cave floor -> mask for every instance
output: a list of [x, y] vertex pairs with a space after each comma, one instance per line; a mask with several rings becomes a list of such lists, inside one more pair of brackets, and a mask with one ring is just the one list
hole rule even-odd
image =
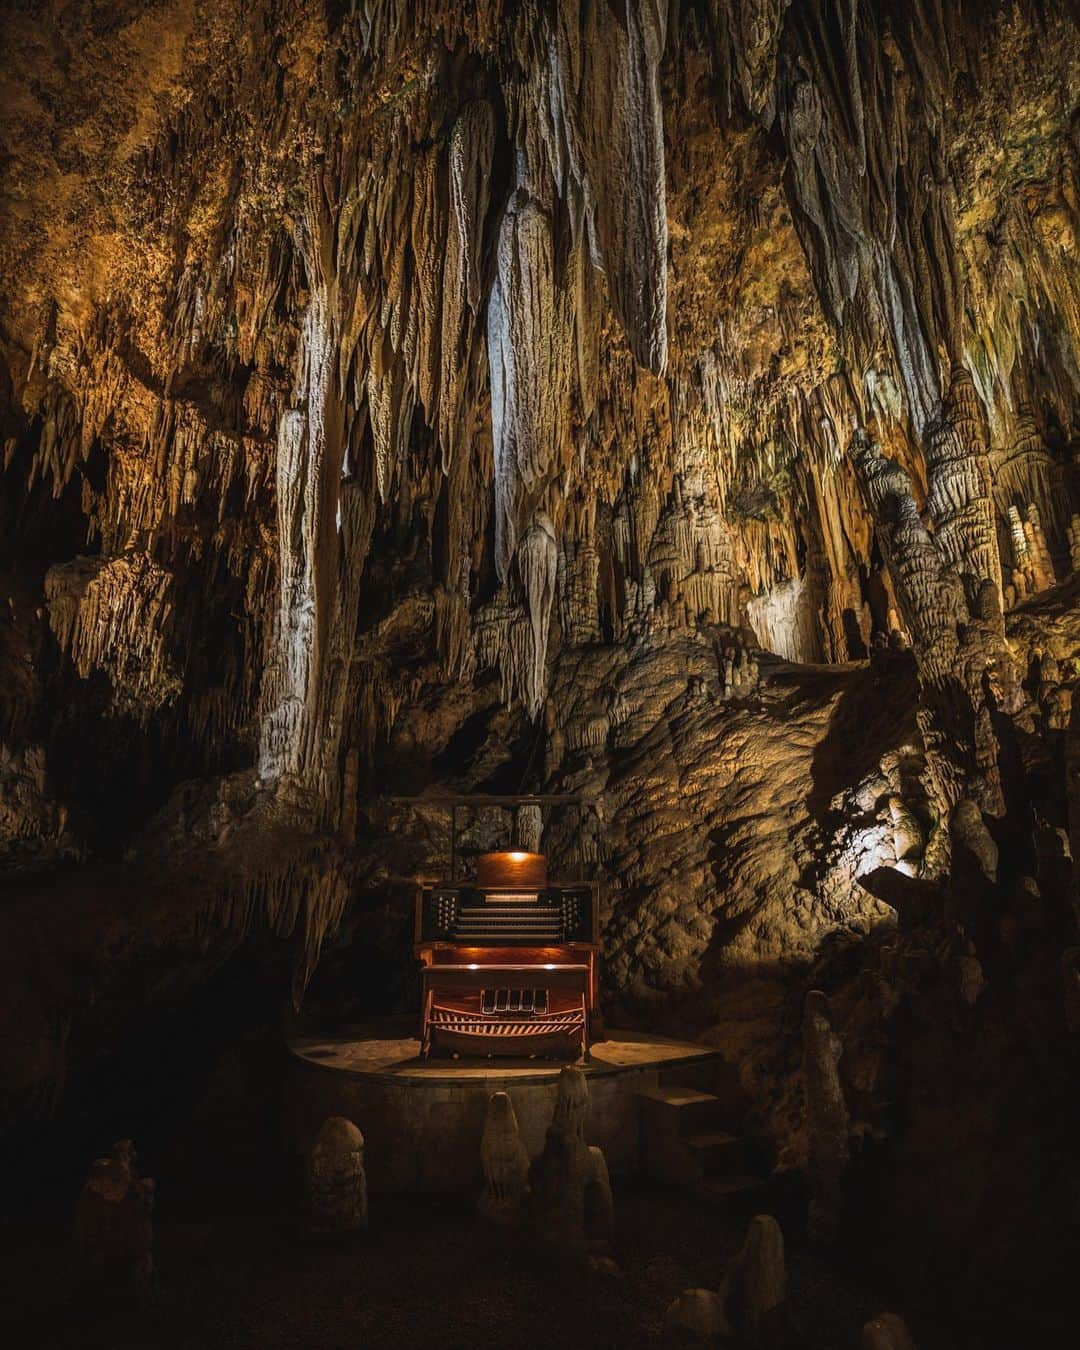
[[[4, 1220], [0, 1230], [6, 1256], [0, 1267], [0, 1287], [11, 1346], [107, 1350], [235, 1347], [328, 1350], [492, 1347], [655, 1347], [664, 1345], [663, 1310], [685, 1287], [717, 1287], [721, 1272], [742, 1241], [747, 1215], [711, 1207], [675, 1189], [616, 1182], [616, 1277], [591, 1275], [541, 1255], [526, 1238], [490, 1228], [462, 1200], [372, 1197], [370, 1232], [343, 1246], [309, 1245], [301, 1241], [289, 1203], [268, 1194], [261, 1204], [213, 1202], [159, 1192], [155, 1247], [158, 1279], [154, 1298], [143, 1308], [105, 1302], [86, 1282], [71, 1227], [38, 1219]], [[784, 1345], [822, 1350], [856, 1346], [863, 1322], [897, 1302], [805, 1249], [795, 1224], [786, 1222], [792, 1330]], [[954, 1350], [963, 1345], [904, 1307], [920, 1350]]]

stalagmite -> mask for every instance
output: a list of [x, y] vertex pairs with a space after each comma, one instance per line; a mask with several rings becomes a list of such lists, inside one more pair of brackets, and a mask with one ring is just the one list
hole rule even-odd
[[550, 621], [556, 588], [557, 549], [553, 526], [545, 513], [540, 511], [518, 547], [518, 559], [529, 622], [529, 639], [522, 682], [525, 705], [530, 717], [536, 718], [542, 705], [546, 682], [545, 669]]
[[339, 1116], [330, 1116], [321, 1126], [307, 1159], [307, 1205], [306, 1232], [313, 1237], [327, 1237], [347, 1235], [367, 1227], [368, 1205], [363, 1135], [351, 1121]]
[[806, 1125], [809, 1143], [809, 1169], [810, 1201], [807, 1229], [814, 1241], [826, 1245], [835, 1240], [841, 1219], [842, 1205], [841, 1189], [849, 1158], [849, 1124], [838, 1068], [843, 1046], [832, 1029], [827, 998], [821, 991], [811, 991], [806, 996], [803, 1021], [803, 1070], [806, 1099]]
[[555, 1108], [542, 1153], [532, 1163], [530, 1174], [532, 1214], [539, 1233], [549, 1242], [577, 1253], [600, 1250], [611, 1240], [613, 1220], [612, 1194], [603, 1151], [584, 1142], [584, 1127], [588, 1109], [588, 1085], [583, 1072], [575, 1066], [565, 1066], [560, 1073]]
[[505, 1092], [496, 1092], [488, 1099], [481, 1148], [481, 1157], [484, 1174], [484, 1186], [479, 1202], [479, 1209], [482, 1215], [496, 1223], [511, 1224], [522, 1218], [528, 1191], [530, 1159], [520, 1136], [516, 1117], [511, 1099]]
[[94, 1161], [80, 1195], [77, 1213], [77, 1225], [82, 1249], [94, 1264], [99, 1276], [115, 1288], [146, 1296], [151, 1290], [154, 1281], [153, 1236], [154, 1180], [138, 1176], [134, 1149], [129, 1139], [115, 1143], [110, 1156]]
[[711, 1290], [694, 1288], [685, 1290], [670, 1304], [665, 1313], [665, 1330], [669, 1336], [691, 1337], [711, 1342], [720, 1336], [730, 1334], [730, 1329], [724, 1316], [722, 1300], [718, 1294]]
[[861, 432], [853, 438], [852, 453], [879, 529], [879, 535], [904, 612], [905, 624], [912, 637], [922, 667], [931, 683], [943, 684], [956, 672], [959, 647], [958, 629], [967, 620], [967, 609], [959, 579], [944, 563], [917, 510], [911, 491], [910, 480], [899, 465], [885, 457], [880, 448]]
[[533, 853], [540, 853], [542, 849], [543, 819], [541, 807], [536, 804], [527, 804], [518, 807], [514, 814], [513, 829], [513, 844], [517, 847]]
[[940, 414], [927, 431], [927, 461], [930, 484], [927, 508], [935, 524], [935, 540], [944, 562], [964, 577], [970, 577], [969, 590], [973, 598], [983, 581], [990, 581], [1001, 593], [1001, 569], [996, 537], [990, 466], [983, 415], [970, 377], [963, 368], [956, 369]]
[[1074, 515], [1068, 527], [1067, 537], [1069, 550], [1071, 572], [1080, 574], [1080, 515]]
[[[853, 458], [871, 509], [916, 656], [929, 706], [922, 719], [929, 748], [937, 761], [935, 772], [942, 815], [963, 795], [964, 778], [970, 778], [984, 808], [996, 815], [1004, 809], [998, 763], [998, 745], [986, 699], [988, 682], [1004, 704], [1014, 708], [1020, 696], [1012, 657], [1005, 642], [1000, 591], [994, 577], [973, 578], [966, 587], [919, 516], [908, 475], [860, 430], [851, 441]], [[944, 519], [946, 501], [960, 499], [943, 487], [937, 506]], [[983, 569], [990, 566], [985, 550], [970, 565]]]
[[866, 1323], [862, 1330], [860, 1341], [861, 1350], [916, 1350], [915, 1343], [904, 1321], [897, 1314], [886, 1312]]
[[1023, 515], [1031, 504], [1041, 512], [1046, 512], [1055, 546], [1061, 549], [1067, 527], [1067, 515], [1063, 508], [1068, 499], [1064, 488], [1062, 468], [1049, 452], [1037, 428], [1031, 406], [1026, 404], [1017, 409], [1012, 422], [1012, 441], [1008, 449], [998, 455], [994, 470], [994, 491], [998, 514], [1009, 515], [1012, 507]]
[[777, 1220], [770, 1215], [756, 1215], [751, 1221], [742, 1247], [725, 1275], [720, 1292], [726, 1323], [736, 1332], [758, 1337], [772, 1337], [782, 1330], [786, 1314], [787, 1280], [783, 1235]]

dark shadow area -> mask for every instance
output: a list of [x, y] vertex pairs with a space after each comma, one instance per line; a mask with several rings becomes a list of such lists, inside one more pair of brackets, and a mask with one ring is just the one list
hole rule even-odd
[[[370, 1231], [343, 1246], [305, 1245], [299, 1237], [295, 1196], [280, 1176], [246, 1204], [198, 1192], [178, 1196], [159, 1188], [158, 1292], [144, 1309], [104, 1304], [80, 1278], [70, 1235], [39, 1217], [3, 1234], [19, 1254], [4, 1267], [9, 1323], [20, 1344], [43, 1347], [177, 1348], [281, 1346], [296, 1350], [408, 1350], [437, 1343], [452, 1350], [493, 1343], [588, 1350], [663, 1346], [663, 1311], [686, 1287], [714, 1287], [742, 1241], [748, 1214], [739, 1209], [705, 1207], [680, 1191], [627, 1181], [615, 1182], [617, 1275], [597, 1276], [559, 1260], [520, 1233], [503, 1233], [477, 1218], [471, 1197], [372, 1197]], [[795, 1235], [787, 1243], [792, 1329], [774, 1345], [803, 1350], [832, 1350], [855, 1344], [862, 1324], [890, 1304], [891, 1290], [853, 1279], [835, 1264], [812, 1254]], [[921, 1350], [958, 1350], [962, 1345], [916, 1310], [909, 1318]]]

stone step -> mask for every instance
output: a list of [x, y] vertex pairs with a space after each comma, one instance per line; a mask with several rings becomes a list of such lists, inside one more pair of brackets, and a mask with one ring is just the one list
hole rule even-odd
[[734, 1133], [741, 1133], [749, 1105], [740, 1084], [737, 1069], [718, 1055], [695, 1063], [676, 1066], [660, 1071], [659, 1080], [661, 1088], [692, 1089], [714, 1096], [718, 1103], [712, 1110], [714, 1127]]
[[686, 1145], [689, 1138], [705, 1138], [719, 1133], [723, 1128], [722, 1103], [712, 1094], [679, 1085], [664, 1085], [639, 1091], [640, 1117], [640, 1153], [643, 1171], [657, 1181], [692, 1184], [706, 1176], [702, 1153]]
[[724, 1131], [716, 1131], [684, 1137], [683, 1145], [698, 1157], [704, 1179], [737, 1178], [745, 1173], [745, 1152], [743, 1138]]
[[700, 1060], [688, 1063], [683, 1062], [660, 1068], [658, 1075], [660, 1086], [689, 1087], [718, 1096], [724, 1101], [738, 1102], [740, 1109], [745, 1109], [745, 1098], [740, 1085], [737, 1067], [718, 1054], [707, 1054]]
[[678, 1136], [721, 1128], [718, 1116], [722, 1105], [714, 1094], [683, 1086], [664, 1085], [640, 1090], [637, 1095], [642, 1105], [643, 1115], [656, 1121], [661, 1127], [669, 1131], [674, 1128]]

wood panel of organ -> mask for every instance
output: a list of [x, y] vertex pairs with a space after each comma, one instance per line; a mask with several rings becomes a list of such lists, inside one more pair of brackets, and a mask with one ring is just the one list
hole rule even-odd
[[549, 883], [542, 855], [515, 850], [480, 856], [475, 883], [421, 886], [416, 901], [416, 952], [421, 964], [421, 1054], [576, 1058], [587, 1054], [596, 1029], [598, 993], [597, 888], [593, 883]]

